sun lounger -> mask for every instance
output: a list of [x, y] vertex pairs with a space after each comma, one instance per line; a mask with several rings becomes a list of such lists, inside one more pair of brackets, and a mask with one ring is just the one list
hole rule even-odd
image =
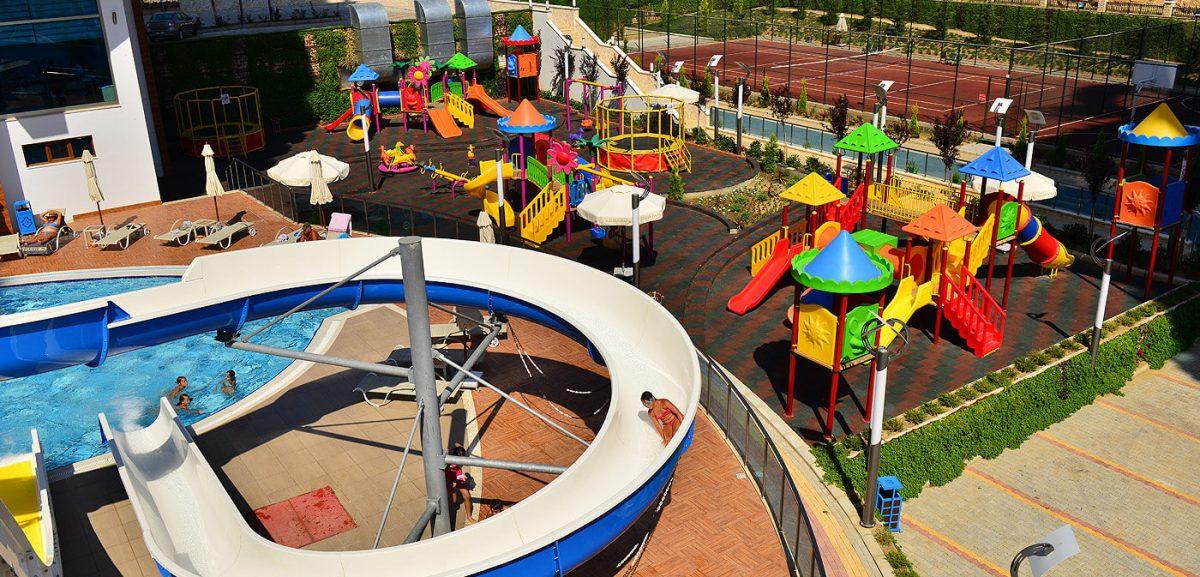
[[[281, 227], [273, 239], [260, 245], [263, 246], [272, 246], [292, 244], [298, 242], [303, 228], [297, 228], [293, 230], [286, 227]], [[326, 232], [322, 231], [319, 233], [322, 238], [326, 238]]]
[[[415, 400], [415, 388], [412, 382], [403, 377], [387, 375], [380, 375], [370, 371], [360, 381], [353, 391], [362, 395], [365, 402], [375, 407], [380, 407], [394, 399]], [[435, 379], [435, 390], [440, 391], [449, 386], [449, 382], [441, 379]], [[372, 397], [382, 397], [381, 401], [372, 400]]]
[[[466, 340], [483, 337], [488, 332], [486, 328], [482, 327], [479, 323], [491, 322], [491, 318], [478, 309], [466, 307], [454, 307], [453, 311], [472, 320], [456, 316], [454, 322], [433, 324], [430, 325], [431, 337], [435, 343], [442, 343], [454, 339]], [[507, 326], [503, 325], [498, 336], [502, 337], [506, 336]]]
[[200, 219], [193, 221], [180, 219], [175, 221], [172, 225], [169, 231], [158, 235], [153, 238], [168, 244], [174, 243], [179, 246], [183, 246], [196, 239], [198, 235], [207, 235], [211, 229], [217, 224], [217, 221], [210, 219]]
[[[68, 240], [75, 238], [75, 232], [64, 222], [57, 230], [56, 235], [47, 241], [35, 243], [27, 243], [33, 235], [7, 235], [0, 238], [0, 256], [15, 254], [22, 258], [31, 255], [45, 256], [53, 254]], [[51, 209], [59, 214], [65, 215], [65, 211], [61, 209]], [[40, 232], [47, 223], [43, 222], [37, 231]]]
[[118, 227], [111, 230], [92, 245], [102, 249], [115, 246], [123, 250], [129, 246], [133, 240], [150, 232], [145, 223], [137, 222], [131, 222]]
[[234, 241], [235, 237], [244, 233], [250, 236], [256, 236], [256, 231], [252, 223], [244, 221], [240, 221], [232, 224], [223, 225], [218, 225], [206, 236], [196, 239], [196, 243], [208, 246], [217, 246], [221, 249], [227, 249]]
[[23, 248], [20, 242], [20, 235], [16, 234], [0, 236], [0, 257], [16, 254], [20, 259], [25, 257]]

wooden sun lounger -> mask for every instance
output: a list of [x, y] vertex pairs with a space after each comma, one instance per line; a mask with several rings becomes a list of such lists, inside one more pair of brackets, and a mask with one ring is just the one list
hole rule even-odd
[[244, 233], [250, 236], [256, 236], [256, 231], [252, 222], [241, 221], [232, 224], [220, 226], [205, 236], [195, 240], [199, 244], [210, 246], [217, 246], [221, 249], [226, 249], [233, 243], [236, 236]]
[[135, 238], [149, 234], [149, 230], [145, 223], [137, 222], [133, 222], [121, 226], [111, 230], [101, 238], [96, 241], [93, 246], [97, 246], [103, 249], [115, 246], [123, 250], [128, 247]]
[[155, 236], [154, 239], [168, 243], [174, 243], [179, 246], [183, 246], [196, 239], [198, 235], [207, 235], [210, 231], [218, 222], [212, 219], [199, 219], [192, 221], [184, 220], [180, 219], [175, 221], [169, 231]]

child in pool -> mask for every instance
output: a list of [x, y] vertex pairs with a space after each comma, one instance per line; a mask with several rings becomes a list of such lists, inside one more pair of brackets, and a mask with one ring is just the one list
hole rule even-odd
[[194, 414], [204, 413], [202, 409], [193, 407], [191, 406], [192, 400], [191, 396], [185, 393], [180, 395], [176, 407], [178, 410]]
[[227, 395], [232, 395], [236, 392], [237, 378], [234, 370], [228, 370], [224, 378], [221, 383], [221, 392]]

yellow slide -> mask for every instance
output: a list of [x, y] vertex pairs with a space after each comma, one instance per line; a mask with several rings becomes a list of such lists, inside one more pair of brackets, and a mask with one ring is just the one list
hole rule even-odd
[[[885, 319], [897, 319], [907, 323], [916, 310], [933, 303], [933, 296], [934, 280], [918, 285], [913, 276], [907, 276], [901, 280], [892, 299], [883, 310], [881, 317]], [[880, 344], [885, 347], [894, 340], [896, 333], [884, 329], [880, 334]]]
[[[0, 537], [3, 541], [0, 546], [18, 553], [18, 561], [23, 567], [17, 567], [17, 574], [42, 574], [48, 571], [57, 574], [60, 563], [55, 554], [54, 535], [54, 523], [50, 515], [49, 494], [45, 470], [41, 454], [40, 440], [35, 429], [32, 433], [32, 452], [0, 460], [0, 526]], [[31, 551], [36, 555], [25, 555], [26, 551]]]
[[957, 271], [962, 264], [963, 255], [969, 244], [971, 253], [966, 264], [968, 274], [975, 275], [982, 263], [986, 260], [988, 253], [988, 245], [990, 241], [994, 224], [994, 215], [989, 215], [974, 237], [977, 241], [969, 243], [964, 240], [958, 240], [951, 243], [949, 251], [949, 258], [947, 262], [947, 271]]
[[[495, 222], [500, 223], [498, 197], [494, 189], [496, 181], [496, 160], [488, 160], [480, 162], [480, 174], [463, 184], [463, 191], [468, 194], [482, 199], [485, 211]], [[517, 221], [517, 215], [511, 206], [506, 200], [504, 210], [505, 220], [502, 226], [509, 227], [514, 226]], [[502, 163], [502, 175], [506, 181], [512, 178], [514, 173], [513, 165], [509, 163]], [[487, 187], [491, 185], [491, 190]]]

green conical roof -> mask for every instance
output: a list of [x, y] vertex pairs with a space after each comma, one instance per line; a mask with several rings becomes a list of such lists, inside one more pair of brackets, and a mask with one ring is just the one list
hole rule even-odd
[[443, 65], [444, 67], [459, 70], [466, 70], [477, 66], [477, 63], [465, 55], [460, 52], [457, 52], [448, 60]]
[[868, 154], [886, 151], [899, 146], [871, 123], [864, 123], [841, 140], [835, 144], [835, 148]]

